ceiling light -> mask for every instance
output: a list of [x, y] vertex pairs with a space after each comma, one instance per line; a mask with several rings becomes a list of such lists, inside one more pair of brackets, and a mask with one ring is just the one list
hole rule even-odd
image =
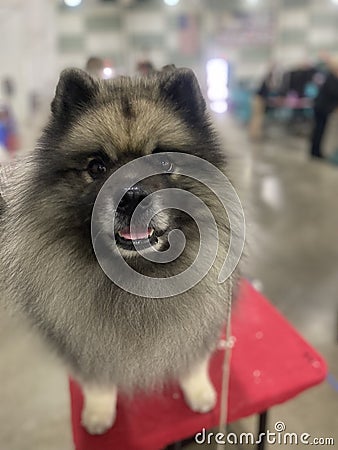
[[181, 0], [164, 0], [164, 3], [169, 6], [176, 6], [179, 2]]
[[82, 0], [64, 0], [64, 4], [69, 7], [75, 7], [79, 6], [82, 2]]

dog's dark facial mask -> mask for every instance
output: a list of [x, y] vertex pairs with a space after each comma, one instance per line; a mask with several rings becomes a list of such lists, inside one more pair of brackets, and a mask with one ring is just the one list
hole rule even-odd
[[[160, 163], [161, 158], [156, 156], [155, 158], [135, 159], [136, 167], [130, 164], [119, 166], [123, 172], [118, 171], [108, 182], [106, 186], [102, 189], [93, 219], [98, 221], [98, 232], [102, 233], [107, 245], [111, 247], [111, 241], [115, 242], [123, 256], [128, 257], [137, 256], [136, 249], [141, 253], [151, 250], [151, 245], [160, 252], [168, 247], [168, 234], [172, 229], [180, 227], [183, 223], [178, 213], [174, 210], [165, 208], [165, 204], [162, 200], [161, 192], [174, 186], [169, 174], [154, 175], [136, 183], [132, 182], [133, 177], [139, 175], [136, 171], [146, 171], [149, 167]], [[118, 174], [119, 180], [115, 179]]]
[[[83, 235], [91, 249], [90, 230], [90, 220], [95, 199], [107, 179], [123, 165], [140, 157], [156, 153], [160, 165], [166, 157], [166, 152], [190, 153], [208, 160], [218, 166], [223, 163], [219, 148], [205, 112], [205, 103], [194, 75], [189, 69], [177, 69], [159, 73], [149, 78], [133, 78], [122, 77], [108, 82], [95, 80], [81, 70], [71, 69], [62, 73], [52, 105], [52, 117], [44, 132], [37, 150], [39, 166], [35, 189], [43, 197], [49, 220], [55, 220], [61, 235], [66, 233], [79, 240], [79, 244], [84, 248]], [[159, 250], [166, 249], [168, 232], [172, 229], [188, 226], [189, 220], [185, 214], [172, 209], [166, 209], [157, 213], [145, 228], [146, 217], [161, 199], [160, 195], [154, 200], [147, 201], [147, 196], [162, 189], [174, 187], [193, 191], [196, 183], [176, 175], [174, 167], [171, 173], [149, 177], [130, 187], [126, 179], [126, 191], [119, 204], [115, 204], [113, 196], [108, 193], [104, 208], [101, 213], [101, 225], [108, 243], [112, 235], [125, 256], [136, 256], [133, 241], [149, 243]], [[138, 214], [136, 230], [130, 231], [130, 220], [135, 209], [141, 201], [146, 215]]]

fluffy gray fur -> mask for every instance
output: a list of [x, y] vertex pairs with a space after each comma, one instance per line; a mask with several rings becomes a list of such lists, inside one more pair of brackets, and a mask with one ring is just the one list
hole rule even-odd
[[[190, 70], [171, 70], [146, 78], [120, 78], [109, 82], [97, 81], [79, 70], [68, 70], [62, 74], [52, 106], [51, 118], [34, 152], [17, 163], [9, 176], [1, 200], [0, 276], [1, 290], [7, 304], [17, 306], [65, 361], [74, 375], [82, 381], [116, 385], [123, 390], [148, 389], [180, 376], [214, 349], [225, 317], [226, 307], [231, 295], [230, 279], [220, 285], [217, 280], [229, 243], [229, 234], [226, 215], [212, 193], [197, 182], [173, 175], [168, 181], [169, 185], [194, 192], [208, 205], [217, 220], [220, 243], [219, 251], [214, 265], [205, 278], [192, 289], [176, 297], [161, 300], [140, 298], [122, 290], [112, 283], [102, 271], [93, 253], [89, 232], [91, 208], [102, 183], [94, 182], [85, 170], [88, 158], [98, 149], [103, 149], [110, 161], [108, 176], [127, 161], [150, 152], [156, 147], [194, 154], [203, 157], [224, 170], [223, 152], [211, 124], [196, 79]], [[190, 264], [198, 248], [198, 234], [191, 223], [181, 223], [187, 238], [187, 245], [183, 255], [167, 267], [143, 261], [143, 257], [132, 258], [130, 264], [151, 276], [170, 276]], [[169, 212], [168, 220], [179, 226], [180, 218]], [[151, 189], [155, 191], [159, 185], [157, 180]]]

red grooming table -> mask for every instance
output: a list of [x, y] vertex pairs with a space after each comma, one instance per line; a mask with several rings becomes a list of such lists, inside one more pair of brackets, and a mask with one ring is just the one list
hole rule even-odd
[[[246, 281], [243, 280], [232, 318], [232, 334], [235, 338], [235, 344], [232, 353], [230, 375], [229, 400], [229, 422], [257, 413], [262, 413], [274, 405], [284, 402], [305, 390], [323, 381], [326, 375], [326, 365], [323, 359], [298, 333], [272, 305]], [[204, 428], [209, 429], [218, 425], [220, 408], [219, 402], [212, 412], [205, 414], [193, 413], [185, 404], [178, 387], [171, 387], [161, 394], [157, 394], [150, 397], [138, 396], [132, 400], [120, 397], [118, 401], [116, 422], [109, 432], [100, 436], [91, 436], [80, 425], [80, 415], [83, 402], [81, 392], [77, 384], [70, 380], [73, 436], [76, 450], [159, 450], [173, 442], [182, 440], [194, 435]], [[213, 356], [210, 367], [211, 378], [220, 396], [224, 349], [218, 349]]]

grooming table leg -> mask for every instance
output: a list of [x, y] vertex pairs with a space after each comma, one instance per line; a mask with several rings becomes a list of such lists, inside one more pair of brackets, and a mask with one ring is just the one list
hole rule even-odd
[[258, 436], [259, 438], [260, 434], [264, 433], [264, 436], [261, 442], [257, 444], [257, 450], [264, 450], [265, 448], [266, 437], [267, 425], [267, 419], [268, 411], [265, 411], [259, 414], [258, 431]]

